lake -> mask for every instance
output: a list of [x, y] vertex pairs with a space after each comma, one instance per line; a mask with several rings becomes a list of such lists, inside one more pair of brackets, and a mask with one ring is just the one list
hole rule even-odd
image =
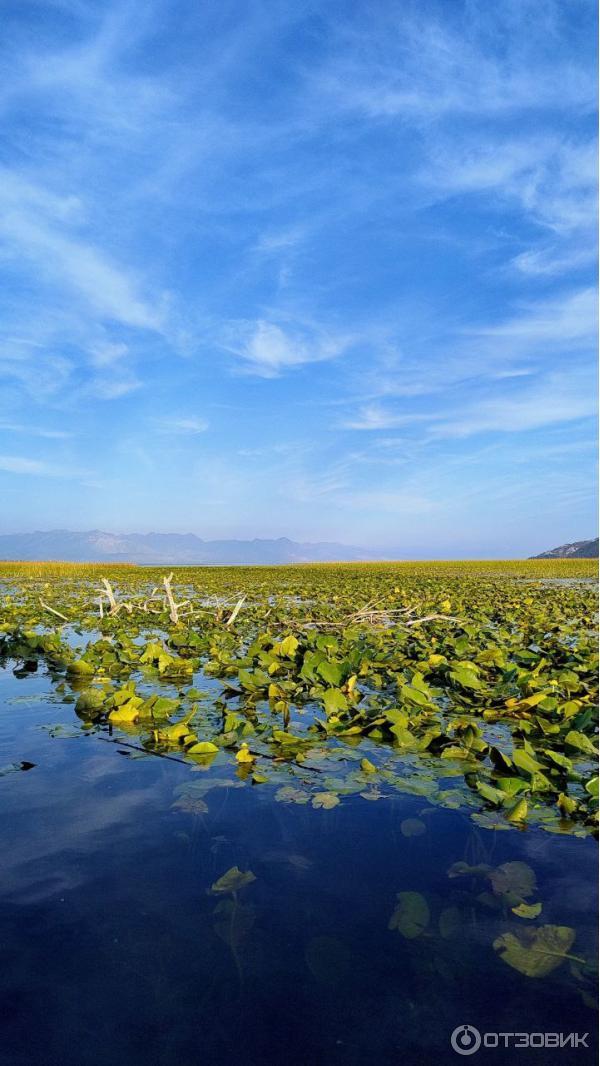
[[[381, 803], [353, 797], [331, 811], [274, 800], [273, 789], [222, 785], [220, 768], [199, 769], [114, 743], [106, 730], [85, 733], [72, 708], [53, 692], [44, 668], [16, 679], [8, 663], [1, 676], [1, 765], [24, 759], [36, 766], [0, 779], [3, 815], [0, 825], [3, 870], [1, 906], [3, 1030], [1, 1062], [7, 1066], [81, 1066], [219, 1063], [332, 1064], [459, 1062], [448, 1040], [461, 1023], [494, 1032], [594, 1031], [588, 984], [573, 976], [568, 960], [543, 978], [531, 978], [508, 968], [491, 945], [511, 923], [495, 906], [488, 876], [447, 874], [457, 862], [492, 867], [523, 861], [534, 871], [546, 921], [575, 929], [574, 955], [594, 955], [596, 902], [596, 845], [593, 839], [551, 835], [539, 829], [496, 831], [475, 826], [466, 813], [434, 807], [419, 797], [394, 796]], [[411, 940], [388, 926], [400, 892], [421, 893], [431, 913], [427, 930]], [[531, 1062], [591, 1063], [593, 1051], [567, 1049], [522, 1052]], [[256, 876], [233, 897], [209, 892], [219, 877], [235, 866]], [[475, 1058], [512, 1063], [516, 1050], [481, 1050]]]

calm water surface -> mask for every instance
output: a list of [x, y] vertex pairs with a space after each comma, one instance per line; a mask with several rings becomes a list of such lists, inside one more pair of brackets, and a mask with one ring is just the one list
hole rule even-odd
[[[463, 1022], [485, 1031], [594, 1031], [595, 1018], [566, 962], [544, 979], [531, 979], [508, 967], [491, 948], [494, 938], [516, 924], [475, 898], [490, 888], [484, 879], [447, 877], [448, 868], [459, 860], [493, 865], [521, 859], [535, 869], [545, 922], [576, 928], [575, 954], [593, 954], [596, 902], [596, 846], [593, 840], [528, 831], [495, 832], [476, 827], [465, 814], [430, 807], [424, 800], [405, 796], [369, 803], [357, 796], [327, 811], [276, 803], [270, 787], [214, 787], [203, 796], [208, 811], [192, 812], [173, 805], [190, 784], [223, 775], [140, 753], [110, 741], [106, 733], [83, 734], [71, 705], [57, 702], [42, 671], [18, 680], [8, 668], [0, 674], [0, 765], [29, 760], [35, 768], [0, 777], [2, 880], [0, 910], [3, 1033], [0, 1048], [1, 1066], [188, 1066], [232, 1063], [282, 1066], [449, 1063], [462, 1061], [449, 1046], [449, 1034]], [[427, 934], [409, 941], [387, 927], [399, 891], [423, 892], [431, 910]], [[592, 1036], [589, 1050], [479, 1051], [472, 1062], [582, 1063], [595, 1061]], [[253, 872], [257, 879], [226, 904], [209, 890], [214, 881], [234, 865]], [[439, 913], [456, 906], [461, 918], [449, 939], [439, 935]], [[421, 836], [405, 837], [399, 824], [415, 816], [427, 827]], [[47, 727], [62, 724], [67, 735], [52, 736]]]

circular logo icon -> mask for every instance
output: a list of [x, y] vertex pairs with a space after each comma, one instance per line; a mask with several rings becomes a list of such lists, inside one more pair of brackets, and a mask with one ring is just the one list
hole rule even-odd
[[481, 1036], [478, 1030], [474, 1027], [470, 1025], [461, 1025], [456, 1028], [451, 1035], [451, 1045], [455, 1052], [461, 1055], [470, 1055], [478, 1051], [481, 1045]]

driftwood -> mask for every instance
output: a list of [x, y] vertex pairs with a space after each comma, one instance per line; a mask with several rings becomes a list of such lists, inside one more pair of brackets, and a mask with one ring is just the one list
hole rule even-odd
[[227, 622], [226, 623], [226, 627], [231, 626], [237, 617], [246, 599], [245, 593], [238, 601]]
[[47, 611], [51, 613], [67, 623], [71, 620], [63, 614], [46, 603], [40, 598], [39, 601], [40, 605]]
[[[134, 612], [159, 616], [167, 610], [172, 624], [178, 625], [184, 617], [189, 621], [205, 616], [228, 629], [234, 624], [247, 600], [247, 594], [242, 594], [231, 610], [227, 601], [216, 596], [204, 601], [202, 606], [196, 606], [188, 599], [177, 602], [172, 588], [173, 572], [163, 578], [163, 590], [156, 586], [144, 600], [118, 601], [110, 583], [105, 577], [101, 579], [103, 587], [97, 590], [100, 594], [97, 601], [101, 620], [104, 616], [104, 600], [108, 601], [108, 615], [114, 616], [123, 609], [130, 615]], [[352, 626], [397, 627], [409, 628], [437, 620], [459, 625], [464, 621], [455, 616], [441, 613], [434, 613], [414, 618], [416, 607], [387, 608], [381, 606], [381, 600], [375, 599], [337, 620], [325, 620], [317, 618], [290, 619], [280, 624], [297, 631], [307, 629], [341, 630]], [[71, 621], [66, 616], [40, 600], [42, 606], [65, 622]], [[269, 607], [263, 617], [263, 622], [272, 611]]]

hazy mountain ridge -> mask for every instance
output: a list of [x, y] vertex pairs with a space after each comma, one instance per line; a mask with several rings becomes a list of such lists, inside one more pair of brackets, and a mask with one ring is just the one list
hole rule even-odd
[[597, 558], [599, 554], [599, 538], [565, 544], [532, 557], [540, 559], [547, 558]]
[[191, 564], [265, 564], [328, 561], [362, 561], [376, 558], [375, 554], [364, 549], [335, 543], [298, 543], [284, 537], [276, 539], [230, 540], [205, 541], [194, 534], [162, 533], [132, 534], [118, 534], [97, 530], [78, 532], [65, 530], [43, 532], [0, 534], [0, 559], [30, 561], [117, 562]]

